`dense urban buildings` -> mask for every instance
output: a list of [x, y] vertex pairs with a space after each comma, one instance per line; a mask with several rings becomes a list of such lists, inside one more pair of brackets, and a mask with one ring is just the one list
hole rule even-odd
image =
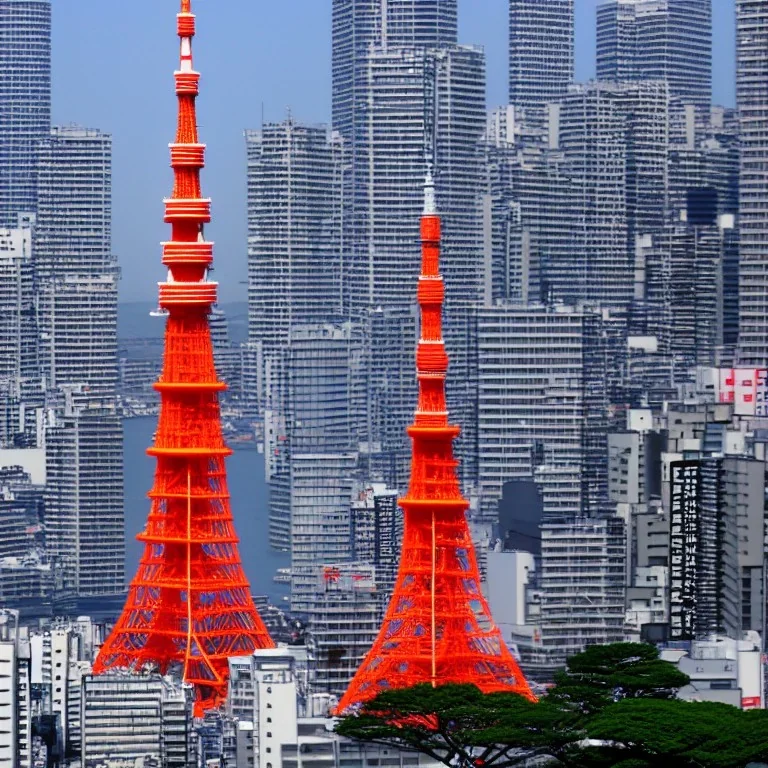
[[0, 4], [0, 67], [3, 72], [0, 100], [0, 214], [6, 227], [1, 238], [3, 281], [3, 360], [0, 375], [0, 403], [3, 413], [0, 449], [9, 452], [2, 460], [3, 468], [22, 471], [36, 490], [32, 496], [23, 484], [8, 486], [8, 493], [22, 506], [31, 530], [39, 529], [39, 538], [26, 555], [3, 563], [4, 607], [19, 607], [25, 616], [54, 611], [120, 594], [124, 588], [123, 470], [121, 413], [117, 399], [117, 287], [119, 272], [111, 244], [111, 136], [75, 126], [51, 127], [51, 5], [37, 0], [9, 0]]
[[[168, 271], [155, 319], [118, 326], [119, 265], [112, 244], [112, 151], [125, 140], [124, 126], [51, 126], [51, 2], [0, 0], [0, 724], [0, 764], [123, 768], [436, 765], [431, 759], [343, 739], [333, 732], [332, 713], [377, 689], [472, 674], [488, 689], [514, 678], [519, 691], [543, 695], [569, 656], [590, 645], [626, 640], [652, 643], [692, 679], [678, 696], [748, 708], [765, 707], [765, 493], [768, 456], [768, 353], [765, 182], [768, 13], [762, 0], [734, 0], [738, 105], [713, 105], [713, 28], [725, 5], [711, 0], [599, 0], [587, 14], [596, 37], [594, 80], [575, 83], [576, 34], [584, 4], [573, 0], [509, 0], [487, 10], [508, 43], [508, 103], [487, 105], [484, 40], [460, 40], [459, 0], [335, 0], [327, 5], [331, 50], [329, 124], [314, 124], [299, 103], [245, 131], [241, 167], [247, 210], [247, 304], [215, 306], [210, 243], [201, 236], [209, 210], [197, 177], [205, 155], [190, 118], [198, 80], [190, 59], [194, 4], [181, 0], [180, 133], [170, 152], [177, 183], [166, 212], [174, 234], [162, 251]], [[128, 480], [145, 443], [124, 457], [122, 419], [159, 414], [163, 416], [151, 450], [160, 462], [148, 504]], [[126, 531], [142, 530], [143, 557], [125, 614], [114, 629], [125, 594]], [[425, 177], [428, 183], [422, 276], [419, 243]], [[233, 466], [264, 494], [237, 490]], [[256, 627], [268, 646], [260, 649], [242, 638]], [[442, 242], [438, 260], [434, 210], [441, 212]]]
[[354, 151], [361, 127], [359, 110], [366, 104], [367, 60], [371, 47], [392, 48], [435, 49], [457, 43], [457, 0], [332, 0], [332, 125]]

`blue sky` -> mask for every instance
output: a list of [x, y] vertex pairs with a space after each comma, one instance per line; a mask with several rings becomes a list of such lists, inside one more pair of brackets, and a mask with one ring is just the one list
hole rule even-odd
[[[113, 240], [122, 269], [121, 300], [155, 302], [157, 280], [163, 279], [159, 242], [167, 237], [161, 200], [172, 188], [167, 146], [176, 128], [172, 73], [179, 58], [175, 33], [176, 0], [133, 0], [126, 4], [111, 0], [53, 0], [53, 115], [55, 124], [77, 123], [112, 133], [114, 144], [113, 193]], [[288, 106], [299, 121], [327, 122], [330, 115], [330, 0], [194, 0], [199, 32], [195, 46], [196, 67], [203, 73], [198, 114], [202, 139], [209, 147], [203, 179], [204, 194], [213, 197], [213, 222], [205, 232], [216, 244], [216, 274], [224, 301], [245, 299], [246, 266], [245, 154], [242, 130], [259, 127], [263, 115], [266, 120], [282, 119]], [[488, 64], [488, 103], [494, 105], [506, 102], [507, 0], [459, 0], [460, 42], [484, 45]], [[734, 0], [714, 0], [714, 97], [717, 104], [734, 105]], [[581, 81], [594, 75], [594, 19], [597, 0], [576, 0], [576, 76]]]

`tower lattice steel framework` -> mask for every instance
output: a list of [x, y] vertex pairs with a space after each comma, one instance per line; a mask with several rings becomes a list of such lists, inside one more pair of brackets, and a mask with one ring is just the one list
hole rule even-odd
[[150, 665], [164, 673], [173, 665], [181, 668], [184, 680], [196, 687], [196, 715], [218, 706], [227, 693], [228, 658], [274, 645], [253, 603], [239, 556], [226, 482], [225, 459], [231, 452], [224, 443], [220, 421], [219, 394], [226, 386], [216, 376], [208, 317], [217, 294], [217, 284], [206, 279], [213, 257], [213, 243], [204, 241], [203, 226], [210, 221], [210, 200], [202, 197], [200, 182], [205, 146], [198, 141], [195, 105], [200, 76], [192, 64], [192, 39], [195, 33], [195, 17], [191, 12], [191, 0], [182, 0], [177, 26], [181, 44], [180, 66], [175, 76], [179, 108], [177, 139], [169, 146], [175, 181], [172, 197], [165, 201], [165, 221], [172, 225], [172, 239], [163, 244], [163, 262], [168, 268], [168, 279], [159, 285], [159, 304], [167, 316], [163, 372], [155, 387], [161, 395], [161, 410], [154, 446], [147, 452], [158, 459], [147, 528], [137, 537], [146, 545], [121, 617], [99, 653], [94, 669], [96, 674], [112, 668], [142, 669]]
[[346, 713], [385, 690], [405, 688], [420, 683], [473, 683], [484, 692], [511, 691], [536, 700], [513, 657], [505, 645], [481, 592], [478, 566], [465, 515], [469, 504], [461, 495], [452, 445], [461, 428], [449, 424], [444, 384], [449, 362], [442, 336], [442, 308], [446, 291], [439, 269], [441, 218], [436, 214], [434, 186], [429, 173], [425, 190], [425, 209], [421, 221], [422, 267], [417, 294], [421, 312], [421, 334], [416, 353], [418, 404], [413, 425], [407, 431], [412, 440], [412, 464], [409, 491], [399, 502], [404, 512], [404, 532], [398, 578], [379, 636], [353, 679], [336, 711]]

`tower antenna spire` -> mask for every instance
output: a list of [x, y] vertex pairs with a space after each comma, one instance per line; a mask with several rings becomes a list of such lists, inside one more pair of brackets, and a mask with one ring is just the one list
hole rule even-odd
[[175, 142], [169, 146], [174, 180], [172, 196], [165, 200], [165, 222], [171, 225], [171, 239], [163, 244], [163, 264], [168, 268], [167, 280], [159, 284], [159, 306], [167, 314], [163, 369], [155, 388], [160, 393], [161, 409], [154, 445], [147, 452], [157, 460], [149, 517], [144, 531], [137, 538], [146, 545], [122, 614], [93, 665], [95, 674], [118, 668], [139, 671], [151, 664], [163, 674], [178, 667], [185, 681], [195, 687], [195, 716], [219, 706], [226, 696], [230, 657], [247, 655], [258, 649], [274, 645], [253, 603], [239, 555], [226, 478], [225, 458], [232, 453], [223, 440], [218, 394], [227, 387], [217, 379], [208, 317], [217, 298], [217, 284], [207, 278], [213, 262], [213, 244], [204, 239], [203, 228], [210, 220], [210, 200], [201, 195], [200, 172], [204, 165], [205, 145], [198, 142], [196, 107], [200, 76], [193, 68], [192, 43], [196, 29], [190, 0], [182, 0], [176, 28], [180, 41], [180, 65], [174, 74], [178, 101], [178, 122]]
[[434, 58], [427, 54], [424, 70], [424, 151], [425, 171], [423, 216], [435, 215], [437, 212], [435, 186], [436, 138], [437, 107], [436, 92], [436, 64]]

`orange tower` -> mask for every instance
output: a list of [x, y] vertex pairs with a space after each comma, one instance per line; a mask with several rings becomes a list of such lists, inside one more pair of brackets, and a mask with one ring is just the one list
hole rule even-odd
[[399, 502], [404, 512], [404, 535], [397, 582], [380, 633], [339, 704], [338, 713], [347, 713], [384, 690], [405, 688], [420, 683], [472, 683], [485, 692], [511, 691], [536, 700], [491, 617], [489, 608], [481, 592], [479, 570], [465, 515], [469, 503], [461, 496], [452, 444], [461, 429], [448, 423], [445, 392], [445, 380], [449, 362], [442, 336], [442, 307], [446, 290], [439, 270], [440, 218], [436, 213], [434, 186], [430, 173], [425, 186], [425, 209], [421, 220], [422, 266], [417, 295], [421, 311], [421, 334], [416, 353], [418, 404], [413, 425], [407, 430], [413, 444], [410, 487], [406, 496]]
[[177, 26], [181, 44], [180, 67], [175, 76], [179, 107], [178, 132], [170, 151], [175, 180], [172, 198], [165, 200], [165, 221], [173, 226], [171, 240], [163, 246], [163, 263], [168, 269], [168, 279], [159, 285], [159, 305], [167, 314], [163, 371], [155, 387], [161, 395], [161, 410], [154, 446], [147, 451], [158, 460], [146, 529], [137, 537], [146, 547], [121, 617], [99, 653], [94, 669], [97, 674], [111, 668], [141, 669], [151, 665], [164, 673], [173, 666], [181, 670], [184, 680], [196, 687], [196, 715], [218, 706], [227, 693], [228, 658], [274, 645], [253, 603], [239, 556], [226, 482], [225, 459], [231, 452], [223, 442], [218, 395], [226, 387], [216, 377], [208, 317], [217, 294], [217, 284], [206, 279], [213, 260], [213, 243], [204, 241], [203, 226], [210, 221], [210, 200], [202, 197], [200, 182], [205, 146], [198, 142], [195, 105], [200, 76], [192, 66], [192, 39], [195, 33], [195, 17], [191, 12], [191, 0], [182, 0]]

